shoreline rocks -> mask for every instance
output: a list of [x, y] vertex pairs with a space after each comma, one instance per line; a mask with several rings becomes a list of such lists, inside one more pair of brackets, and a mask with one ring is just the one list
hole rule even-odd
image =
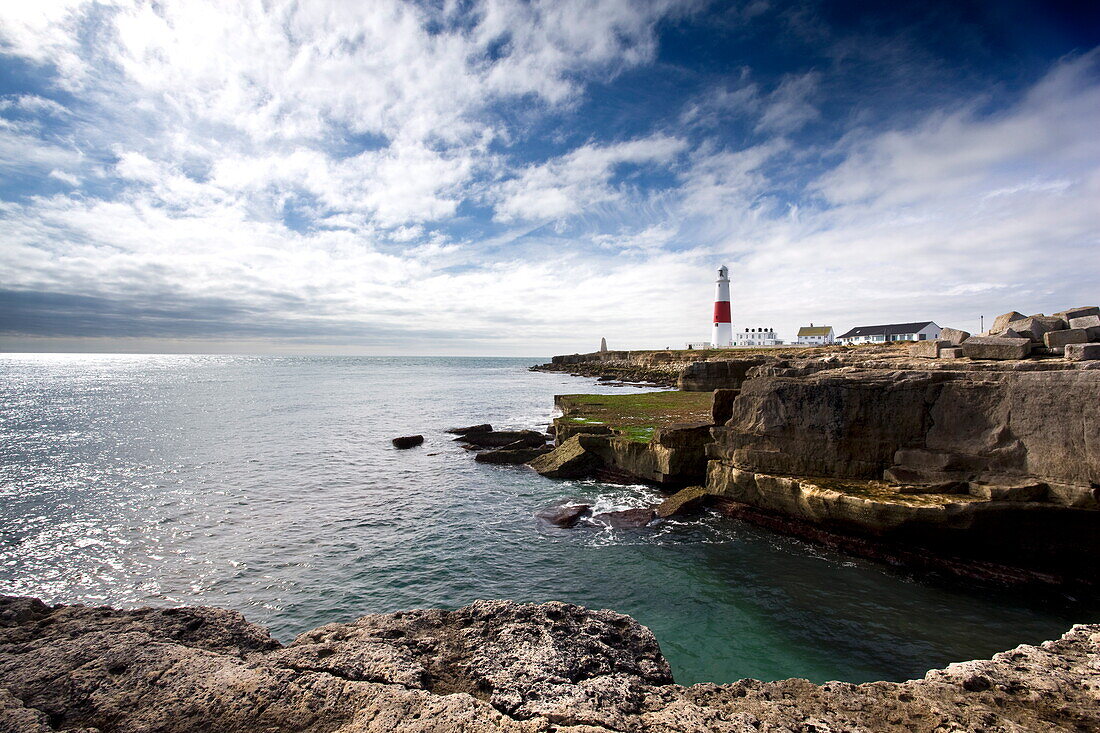
[[412, 435], [393, 438], [391, 442], [395, 448], [404, 450], [422, 445], [424, 443], [424, 439], [423, 435]]
[[235, 612], [206, 608], [116, 610], [108, 607], [48, 606], [32, 598], [0, 597], [0, 729], [52, 733], [59, 730], [155, 730], [167, 733], [222, 729], [248, 733], [274, 730], [363, 732], [404, 731], [563, 733], [741, 731], [774, 730], [880, 732], [968, 730], [1078, 731], [1100, 728], [1100, 625], [1077, 625], [1061, 637], [1038, 646], [1023, 645], [987, 659], [956, 663], [906, 682], [812, 684], [799, 679], [677, 686], [653, 633], [628, 616], [563, 603], [523, 604], [482, 600], [454, 611], [426, 610], [372, 615], [307, 631], [285, 646]]

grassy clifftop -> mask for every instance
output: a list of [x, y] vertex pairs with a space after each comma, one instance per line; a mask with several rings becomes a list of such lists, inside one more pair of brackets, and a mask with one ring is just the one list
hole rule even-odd
[[666, 391], [635, 394], [611, 395], [594, 395], [588, 394], [560, 395], [556, 397], [556, 404], [563, 412], [563, 417], [558, 419], [563, 423], [604, 426], [617, 434], [641, 442], [648, 442], [657, 428], [679, 423], [710, 420], [712, 395], [708, 392], [690, 392]]

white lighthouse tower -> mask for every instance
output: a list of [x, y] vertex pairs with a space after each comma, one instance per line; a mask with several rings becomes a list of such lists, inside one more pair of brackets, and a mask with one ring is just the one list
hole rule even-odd
[[728, 347], [732, 345], [733, 335], [731, 321], [730, 298], [728, 268], [723, 265], [718, 270], [718, 276], [716, 282], [716, 292], [713, 318], [712, 345], [717, 348]]

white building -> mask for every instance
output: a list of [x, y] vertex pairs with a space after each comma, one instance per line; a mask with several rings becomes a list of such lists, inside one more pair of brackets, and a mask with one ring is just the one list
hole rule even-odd
[[836, 339], [843, 344], [878, 343], [897, 341], [918, 341], [939, 339], [941, 334], [941, 328], [933, 322], [912, 322], [914, 323], [893, 324], [855, 327]]
[[824, 345], [833, 344], [835, 340], [832, 326], [823, 326], [819, 327], [815, 326], [811, 323], [809, 327], [801, 327], [798, 332], [797, 337], [797, 343], [803, 345]]
[[739, 346], [773, 346], [783, 344], [777, 338], [774, 329], [761, 327], [759, 328], [748, 328], [736, 333], [734, 337], [734, 345]]

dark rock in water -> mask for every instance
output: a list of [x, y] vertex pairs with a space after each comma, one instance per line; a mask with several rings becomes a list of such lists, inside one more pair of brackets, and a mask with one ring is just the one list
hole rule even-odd
[[421, 435], [414, 435], [412, 436], [404, 436], [395, 438], [391, 441], [395, 448], [402, 449], [407, 449], [421, 445], [424, 441], [424, 437]]
[[700, 509], [708, 494], [704, 486], [694, 486], [683, 489], [663, 501], [656, 509], [656, 516], [665, 518], [675, 515], [688, 513]]
[[482, 463], [499, 464], [524, 464], [552, 450], [549, 445], [536, 448], [518, 447], [514, 448], [508, 447], [480, 452], [475, 456], [475, 460]]
[[592, 506], [584, 504], [574, 504], [572, 505], [558, 505], [546, 508], [536, 513], [536, 517], [548, 523], [565, 528], [572, 528], [578, 520], [590, 512]]
[[593, 519], [605, 522], [616, 528], [639, 528], [644, 527], [658, 517], [652, 508], [635, 508], [631, 509], [596, 514]]
[[548, 439], [545, 434], [531, 430], [523, 430], [519, 431], [495, 431], [471, 433], [462, 436], [456, 440], [484, 448], [515, 447], [538, 447], [544, 445]]
[[451, 434], [462, 435], [491, 432], [492, 428], [491, 424], [480, 424], [470, 426], [447, 429], [446, 432]]

